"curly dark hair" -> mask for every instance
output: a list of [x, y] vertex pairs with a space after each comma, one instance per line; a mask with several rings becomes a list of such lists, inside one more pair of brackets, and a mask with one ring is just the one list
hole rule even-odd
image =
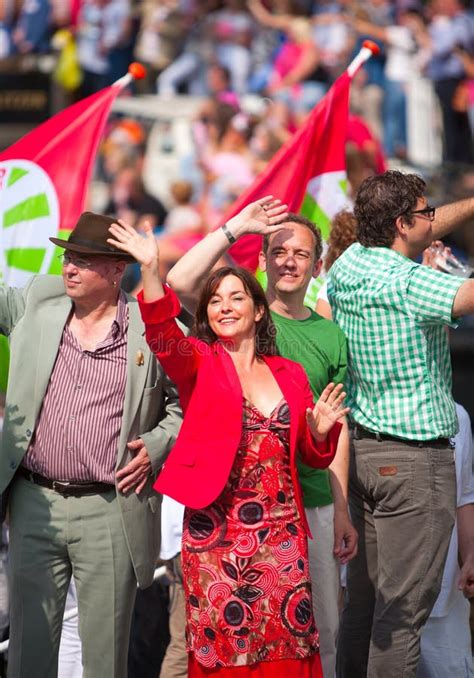
[[[301, 215], [294, 213], [289, 213], [284, 222], [285, 224], [296, 223], [304, 226], [309, 230], [310, 230], [314, 237], [314, 247], [315, 261], [319, 261], [322, 255], [322, 237], [319, 228], [309, 219]], [[264, 235], [262, 249], [265, 254], [267, 253], [270, 241], [271, 235]]]
[[333, 217], [327, 243], [328, 247], [324, 262], [324, 267], [327, 272], [339, 256], [352, 244], [357, 240], [356, 234], [357, 224], [354, 214], [347, 210], [341, 210]]
[[209, 325], [208, 316], [208, 304], [223, 279], [231, 275], [240, 279], [246, 292], [253, 300], [255, 307], [263, 310], [263, 315], [256, 323], [255, 337], [256, 353], [257, 357], [278, 355], [276, 344], [276, 329], [271, 318], [269, 306], [263, 289], [253, 275], [243, 268], [227, 266], [218, 269], [210, 275], [201, 293], [196, 312], [193, 326], [190, 334], [209, 344], [216, 342], [218, 338]]
[[415, 174], [406, 174], [396, 170], [389, 170], [382, 174], [370, 177], [363, 181], [356, 196], [354, 207], [354, 213], [357, 220], [357, 239], [364, 247], [391, 247], [395, 239], [397, 233], [395, 221], [401, 215], [407, 223], [411, 222], [410, 213], [416, 208], [417, 200], [425, 195], [426, 182], [419, 176]]

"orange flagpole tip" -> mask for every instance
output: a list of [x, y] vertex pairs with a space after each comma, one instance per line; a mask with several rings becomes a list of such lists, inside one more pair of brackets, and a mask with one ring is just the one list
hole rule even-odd
[[381, 53], [381, 48], [374, 42], [370, 40], [365, 40], [362, 45], [365, 48], [369, 49], [372, 53], [375, 56]]
[[134, 62], [129, 65], [128, 69], [128, 73], [132, 75], [133, 78], [137, 80], [145, 78], [146, 74], [146, 69], [140, 62]]

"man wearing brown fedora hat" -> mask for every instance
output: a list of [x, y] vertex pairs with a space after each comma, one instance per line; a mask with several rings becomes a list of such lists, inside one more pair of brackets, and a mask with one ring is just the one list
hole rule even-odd
[[151, 585], [160, 543], [160, 497], [152, 491], [153, 481], [173, 443], [182, 419], [177, 394], [147, 346], [137, 302], [119, 289], [128, 256], [106, 242], [112, 218], [87, 212], [82, 215], [68, 240], [50, 239], [63, 250], [63, 276], [34, 276], [24, 290], [0, 287], [0, 331], [10, 337], [11, 361], [0, 462], [0, 492], [9, 491], [11, 618], [8, 675], [15, 678], [49, 678], [57, 675], [58, 651], [62, 618], [69, 581], [73, 575], [77, 590], [84, 677], [103, 676], [118, 678], [127, 676], [128, 639], [137, 581], [141, 588]]

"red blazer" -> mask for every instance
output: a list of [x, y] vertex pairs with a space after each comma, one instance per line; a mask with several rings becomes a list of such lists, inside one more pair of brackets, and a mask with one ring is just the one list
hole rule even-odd
[[[141, 292], [138, 299], [146, 330], [147, 342], [169, 376], [177, 386], [185, 417], [175, 445], [162, 468], [154, 485], [155, 490], [173, 498], [184, 505], [197, 509], [208, 506], [220, 495], [228, 479], [241, 438], [243, 410], [243, 395], [239, 379], [231, 358], [219, 342], [210, 345], [198, 339], [186, 337], [175, 321], [181, 307], [176, 294], [167, 286], [164, 298], [152, 303], [144, 303]], [[334, 458], [341, 425], [337, 422], [323, 444], [315, 442], [307, 426], [305, 413], [307, 407], [313, 407], [313, 399], [306, 374], [299, 364], [278, 356], [268, 356], [263, 359], [271, 370], [288, 404], [290, 413], [290, 465], [296, 501], [305, 530], [310, 534], [305, 515], [296, 465], [297, 449], [304, 463], [317, 468], [326, 468]]]

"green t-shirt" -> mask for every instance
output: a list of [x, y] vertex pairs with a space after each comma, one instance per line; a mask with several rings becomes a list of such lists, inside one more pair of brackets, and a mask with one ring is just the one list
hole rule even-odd
[[[272, 318], [277, 330], [277, 346], [281, 355], [301, 364], [306, 371], [311, 388], [316, 400], [328, 382], [340, 383], [344, 381], [347, 365], [347, 347], [345, 335], [336, 324], [323, 318], [313, 311], [307, 319], [301, 320], [289, 319], [273, 312]], [[333, 502], [329, 479], [328, 470], [315, 469], [298, 462], [298, 466], [305, 507], [325, 506]]]

